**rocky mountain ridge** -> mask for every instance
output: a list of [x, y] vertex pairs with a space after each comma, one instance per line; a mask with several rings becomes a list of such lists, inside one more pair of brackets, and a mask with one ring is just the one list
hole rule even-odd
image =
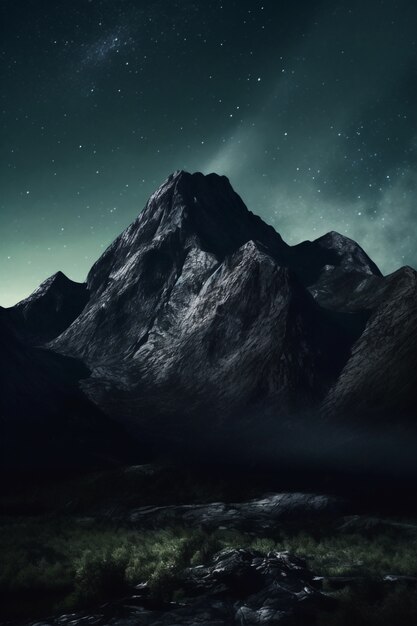
[[365, 418], [371, 430], [397, 412], [401, 423], [414, 428], [417, 362], [416, 271], [406, 267], [385, 278], [357, 243], [333, 231], [316, 240], [289, 247], [275, 230], [249, 211], [225, 177], [179, 171], [170, 176], [150, 198], [136, 220], [115, 240], [93, 266], [83, 286], [53, 276], [34, 294], [8, 312], [26, 328], [30, 342], [36, 336], [50, 351], [81, 360], [92, 372], [81, 381], [82, 390], [101, 411], [127, 426], [133, 436], [155, 449], [187, 449], [201, 441], [212, 450], [227, 447], [255, 424], [270, 443], [271, 435], [282, 440], [282, 427], [308, 419], [308, 426], [342, 422], [359, 424]]

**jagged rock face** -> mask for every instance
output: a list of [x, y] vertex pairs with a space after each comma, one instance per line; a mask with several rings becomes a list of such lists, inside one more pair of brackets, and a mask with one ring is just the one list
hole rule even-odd
[[[293, 248], [295, 255], [300, 256], [308, 262], [309, 267], [316, 268], [314, 276], [307, 284], [309, 290], [320, 305], [333, 310], [342, 311], [351, 311], [360, 310], [353, 307], [353, 301], [356, 293], [360, 293], [367, 285], [374, 287], [383, 281], [381, 273], [377, 267], [356, 242], [338, 233], [332, 231], [312, 242], [304, 242]], [[325, 256], [333, 255], [333, 260], [319, 263], [320, 259], [324, 260]]]
[[91, 269], [87, 282], [92, 297], [84, 312], [56, 344], [61, 349], [80, 356], [93, 363], [115, 359], [119, 361], [121, 356], [133, 355], [147, 339], [147, 335], [159, 313], [169, 301], [171, 292], [177, 282], [192, 281], [188, 288], [195, 290], [201, 287], [210, 272], [214, 271], [221, 261], [251, 239], [260, 240], [278, 258], [285, 257], [288, 247], [274, 230], [248, 211], [225, 177], [196, 175], [180, 172], [169, 178], [150, 199], [143, 212], [113, 243]]
[[119, 462], [128, 456], [129, 444], [126, 436], [119, 425], [114, 424], [93, 405], [81, 392], [78, 386], [78, 380], [89, 373], [80, 363], [45, 350], [31, 347], [24, 342], [11, 323], [8, 309], [0, 309], [0, 377], [1, 383], [0, 406], [0, 466], [3, 470], [46, 469], [92, 468]]
[[359, 245], [354, 241], [334, 231], [332, 231], [314, 241], [315, 245], [325, 250], [331, 250], [335, 252], [339, 261], [337, 267], [346, 272], [353, 271], [359, 273], [374, 276], [382, 276], [380, 270]]
[[[290, 394], [294, 388], [314, 389], [318, 357], [313, 346], [308, 346], [314, 314], [314, 306], [287, 268], [280, 267], [253, 242], [249, 242], [225, 260], [207, 279], [194, 297], [187, 297], [182, 284], [175, 286], [164, 310], [156, 320], [146, 343], [133, 355], [142, 377], [149, 384], [156, 378], [163, 385], [168, 385], [175, 377], [181, 387], [189, 387], [194, 384], [205, 393], [211, 389], [221, 392], [216, 409], [223, 410], [239, 396], [244, 407], [254, 399], [273, 396], [285, 406], [291, 401]], [[228, 387], [222, 384], [227, 374]], [[165, 348], [167, 344], [171, 347], [168, 353]]]
[[86, 285], [74, 282], [67, 278], [62, 272], [58, 272], [43, 282], [35, 292], [8, 310], [10, 318], [21, 334], [32, 344], [41, 344], [51, 340], [61, 333], [78, 317], [88, 300], [88, 290]]
[[[85, 384], [85, 389], [99, 404], [134, 420], [136, 415], [157, 415], [164, 425], [181, 417], [197, 418], [200, 423], [210, 416], [220, 419], [267, 404], [286, 412], [311, 404], [321, 388], [324, 366], [320, 340], [314, 336], [317, 325], [315, 304], [286, 268], [282, 268], [250, 241], [221, 264], [202, 285], [188, 279], [188, 270], [192, 276], [196, 257], [203, 253], [193, 250], [184, 265], [186, 271], [172, 289], [170, 297], [154, 322], [143, 343], [124, 361], [123, 383], [117, 386], [120, 370], [108, 367], [104, 379], [101, 367]], [[109, 391], [106, 379], [114, 381]], [[204, 266], [211, 267], [206, 258]]]

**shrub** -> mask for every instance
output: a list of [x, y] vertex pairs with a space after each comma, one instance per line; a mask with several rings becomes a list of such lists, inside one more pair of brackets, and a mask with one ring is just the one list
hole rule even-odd
[[[299, 532], [289, 525], [268, 531], [268, 536], [257, 537], [234, 530], [206, 531], [181, 527], [156, 530], [137, 530], [91, 521], [56, 518], [3, 518], [0, 530], [0, 552], [3, 556], [0, 571], [0, 593], [5, 597], [10, 594], [17, 598], [28, 590], [42, 590], [45, 597], [50, 590], [50, 605], [45, 609], [45, 613], [63, 609], [70, 611], [81, 605], [98, 604], [124, 594], [137, 583], [148, 581], [151, 593], [155, 598], [170, 599], [181, 593], [181, 571], [187, 567], [208, 563], [213, 555], [225, 548], [253, 548], [264, 555], [273, 550], [285, 550], [307, 558], [311, 570], [320, 575], [346, 575], [352, 573], [367, 577], [382, 576], [388, 574], [417, 575], [417, 534], [408, 530], [394, 533], [379, 531], [370, 535], [351, 532], [343, 532], [324, 527], [309, 533]], [[394, 607], [396, 597], [390, 597], [390, 603]], [[354, 610], [345, 602], [346, 611]]]
[[124, 592], [127, 588], [126, 579], [126, 573], [127, 559], [124, 551], [104, 552], [100, 554], [95, 553], [87, 549], [75, 563], [75, 595], [80, 605], [90, 605], [103, 602]]

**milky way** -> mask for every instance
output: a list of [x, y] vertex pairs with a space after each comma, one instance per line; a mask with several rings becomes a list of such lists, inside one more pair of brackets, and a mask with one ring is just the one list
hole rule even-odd
[[139, 213], [147, 198], [171, 171], [181, 168], [226, 174], [251, 208], [269, 222], [292, 244], [335, 229], [359, 241], [385, 273], [405, 264], [417, 266], [416, 192], [417, 180], [417, 117], [416, 42], [417, 8], [413, 0], [353, 2], [323, 0], [298, 2], [216, 0], [175, 2], [119, 0], [79, 0], [69, 3], [27, 1], [24, 12], [10, 0], [2, 2], [2, 109], [0, 237], [0, 304], [7, 305], [28, 294], [43, 279], [60, 268], [74, 279], [83, 280], [91, 264], [118, 233]]
[[105, 63], [110, 55], [115, 54], [124, 54], [132, 52], [134, 50], [135, 40], [130, 34], [129, 28], [125, 27], [119, 27], [114, 30], [106, 34], [100, 39], [87, 47], [85, 51], [83, 49], [82, 58], [82, 64], [85, 66], [96, 66]]

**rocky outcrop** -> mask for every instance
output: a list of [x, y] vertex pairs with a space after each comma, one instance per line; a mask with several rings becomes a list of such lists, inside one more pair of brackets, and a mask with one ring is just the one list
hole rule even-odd
[[384, 282], [381, 272], [360, 246], [352, 240], [338, 233], [332, 231], [316, 240], [311, 244], [305, 243], [295, 246], [295, 250], [299, 250], [306, 246], [310, 245], [309, 254], [312, 264], [314, 258], [319, 258], [323, 251], [334, 254], [334, 262], [323, 264], [313, 283], [308, 284], [309, 290], [320, 305], [331, 310], [344, 311], [360, 311], [358, 304], [354, 305], [358, 295], [365, 290], [376, 289]]
[[177, 624], [183, 626], [223, 626], [234, 624], [247, 626], [281, 624], [287, 626], [303, 623], [311, 623], [319, 611], [332, 609], [336, 603], [317, 589], [313, 576], [308, 570], [304, 561], [283, 552], [272, 552], [264, 556], [254, 550], [223, 550], [215, 556], [208, 565], [189, 568], [178, 574], [178, 583], [184, 591], [184, 598], [178, 603], [156, 603], [147, 599], [147, 584], [139, 585], [135, 595], [119, 603], [110, 604], [93, 614], [74, 614], [61, 616], [41, 622], [46, 626], [80, 626], [86, 623], [111, 624], [115, 626], [172, 626]]
[[241, 503], [228, 503], [218, 502], [205, 504], [173, 505], [162, 507], [156, 507], [148, 506], [133, 510], [122, 516], [119, 520], [140, 527], [155, 527], [182, 525], [212, 529], [223, 528], [253, 531], [258, 534], [266, 530], [275, 528], [279, 522], [288, 521], [297, 521], [306, 517], [309, 521], [330, 518], [338, 515], [342, 515], [346, 508], [346, 504], [342, 499], [319, 494], [291, 493], [267, 494], [263, 498]]

